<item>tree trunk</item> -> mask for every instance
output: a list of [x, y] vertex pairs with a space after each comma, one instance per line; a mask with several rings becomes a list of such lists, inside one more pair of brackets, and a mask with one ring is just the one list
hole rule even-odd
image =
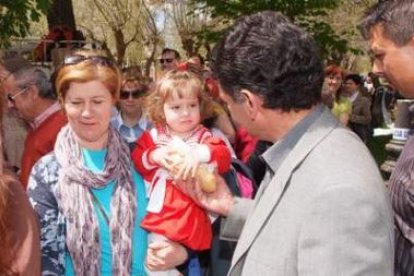
[[76, 27], [74, 14], [73, 9], [72, 0], [53, 0], [51, 6], [47, 15], [47, 18], [49, 30], [56, 26], [62, 26], [64, 25], [68, 27], [72, 30], [76, 30]]

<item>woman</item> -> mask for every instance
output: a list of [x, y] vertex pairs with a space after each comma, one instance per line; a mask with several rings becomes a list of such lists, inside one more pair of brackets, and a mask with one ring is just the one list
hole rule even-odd
[[[40, 275], [40, 254], [39, 227], [36, 218], [21, 184], [15, 178], [10, 172], [4, 170], [4, 164], [3, 155], [0, 153], [0, 249], [0, 275]], [[3, 102], [1, 99], [0, 104], [0, 123], [2, 120], [2, 106]], [[0, 152], [3, 152], [1, 140], [2, 136], [0, 132]]]
[[349, 119], [352, 112], [352, 104], [348, 98], [343, 96], [341, 92], [342, 84], [343, 84], [344, 72], [342, 68], [338, 66], [334, 65], [328, 65], [325, 69], [325, 78], [324, 85], [322, 93], [322, 98], [324, 103], [330, 108], [332, 112], [339, 120], [339, 121], [345, 125], [348, 125]]
[[[83, 52], [65, 57], [63, 64], [56, 74], [55, 83], [60, 101], [67, 115], [68, 123], [59, 134], [53, 152], [40, 160], [32, 171], [28, 192], [32, 203], [39, 216], [41, 227], [42, 257], [42, 273], [50, 275], [146, 275], [144, 265], [147, 252], [147, 233], [138, 226], [145, 213], [147, 201], [143, 180], [132, 167], [128, 145], [118, 133], [110, 127], [111, 110], [118, 98], [121, 85], [121, 76], [118, 68], [111, 60], [94, 52]], [[179, 244], [164, 244], [148, 249], [147, 266], [151, 269], [165, 269], [185, 262], [188, 253]]]

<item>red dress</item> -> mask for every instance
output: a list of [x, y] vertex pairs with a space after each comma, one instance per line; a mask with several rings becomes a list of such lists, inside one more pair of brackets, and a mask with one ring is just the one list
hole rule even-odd
[[[179, 190], [173, 183], [172, 178], [167, 178], [165, 186], [165, 196], [161, 211], [157, 212], [148, 211], [141, 224], [143, 228], [150, 232], [166, 236], [169, 240], [177, 242], [193, 250], [204, 250], [210, 248], [212, 236], [211, 222], [205, 210], [200, 207], [190, 198]], [[161, 169], [159, 165], [151, 163], [148, 159], [149, 153], [157, 147], [166, 145], [171, 142], [172, 138], [163, 128], [157, 128], [156, 131], [147, 131], [137, 140], [135, 149], [132, 154], [132, 158], [136, 168], [141, 174], [146, 182], [152, 185], [158, 185], [157, 178]], [[199, 126], [191, 137], [187, 138], [185, 141], [188, 145], [192, 145], [201, 143], [206, 145], [210, 148], [211, 157], [210, 162], [216, 161], [219, 173], [224, 173], [229, 169], [230, 163], [230, 153], [223, 141], [217, 138], [212, 137], [211, 132], [206, 128]]]

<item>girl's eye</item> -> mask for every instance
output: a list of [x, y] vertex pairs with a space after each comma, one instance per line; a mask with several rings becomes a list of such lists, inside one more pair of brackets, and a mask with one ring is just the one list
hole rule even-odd
[[101, 100], [94, 100], [93, 103], [96, 104], [100, 104], [104, 102]]
[[172, 109], [176, 109], [175, 110], [179, 109], [179, 106], [172, 106]]
[[79, 101], [74, 101], [70, 102], [72, 105], [79, 105], [82, 103]]

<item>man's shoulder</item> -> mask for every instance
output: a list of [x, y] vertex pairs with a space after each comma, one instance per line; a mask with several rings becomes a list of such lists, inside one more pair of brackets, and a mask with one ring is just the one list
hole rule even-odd
[[61, 129], [67, 122], [67, 118], [65, 114], [62, 110], [59, 110], [51, 115], [35, 129], [31, 131], [29, 137], [28, 135], [28, 139], [33, 140], [40, 139], [46, 143], [48, 143], [50, 139], [55, 140], [57, 135], [57, 134]]

